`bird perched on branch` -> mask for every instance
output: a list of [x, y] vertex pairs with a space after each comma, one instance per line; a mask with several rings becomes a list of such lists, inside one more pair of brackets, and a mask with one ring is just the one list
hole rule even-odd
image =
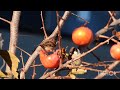
[[[79, 49], [74, 48], [76, 47], [72, 47], [69, 52], [69, 60], [71, 58], [72, 59], [76, 58], [82, 54], [80, 52]], [[80, 59], [75, 60], [77, 61], [72, 62], [72, 65], [76, 65], [77, 66], [81, 65], [82, 60]]]
[[56, 42], [55, 38], [50, 38], [52, 39], [47, 40], [40, 44], [40, 46], [42, 46], [44, 50], [45, 48], [46, 52], [53, 52], [55, 47], [56, 47]]

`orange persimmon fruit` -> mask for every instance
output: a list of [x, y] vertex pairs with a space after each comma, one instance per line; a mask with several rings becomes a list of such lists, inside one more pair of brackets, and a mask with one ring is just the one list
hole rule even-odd
[[93, 39], [93, 34], [92, 30], [87, 27], [83, 26], [81, 26], [75, 29], [74, 30], [72, 33], [72, 40], [76, 45], [83, 46], [89, 45]]
[[114, 44], [110, 49], [110, 54], [112, 57], [113, 58], [117, 60], [120, 60], [120, 43], [116, 44]]
[[41, 50], [39, 54], [39, 57], [41, 62], [44, 67], [50, 69], [57, 68], [59, 65], [60, 61], [60, 57], [57, 53], [58, 51], [55, 52], [49, 55], [47, 55], [47, 53], [43, 50]]

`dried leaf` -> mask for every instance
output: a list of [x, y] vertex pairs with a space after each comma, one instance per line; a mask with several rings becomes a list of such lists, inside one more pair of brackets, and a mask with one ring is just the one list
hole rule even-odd
[[71, 72], [72, 74], [76, 74], [77, 70], [76, 69], [72, 69]]
[[14, 76], [14, 77], [18, 79], [18, 72], [17, 71], [19, 62], [20, 62], [18, 58], [12, 53], [10, 51], [4, 50], [0, 50], [0, 55], [5, 61], [10, 68], [12, 72], [12, 73]]
[[0, 32], [0, 51], [2, 48], [4, 39], [3, 41], [2, 37], [2, 34]]
[[6, 74], [1, 71], [0, 72], [0, 78], [8, 77], [7, 76], [7, 74]]
[[74, 74], [70, 73], [69, 75], [71, 78], [72, 79], [76, 79], [76, 76]]
[[77, 74], [83, 74], [87, 73], [87, 70], [82, 69], [78, 69], [77, 72]]
[[81, 69], [72, 69], [71, 73], [74, 74], [83, 74], [87, 73], [87, 70]]

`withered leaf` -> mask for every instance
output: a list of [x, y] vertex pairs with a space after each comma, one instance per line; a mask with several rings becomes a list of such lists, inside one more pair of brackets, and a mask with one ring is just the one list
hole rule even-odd
[[17, 80], [18, 78], [18, 72], [17, 71], [19, 62], [20, 62], [18, 58], [12, 53], [10, 51], [4, 50], [0, 50], [0, 55], [5, 61], [10, 68], [12, 72], [12, 73]]

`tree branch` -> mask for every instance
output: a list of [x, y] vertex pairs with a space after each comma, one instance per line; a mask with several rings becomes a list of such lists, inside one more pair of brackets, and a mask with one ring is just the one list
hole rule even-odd
[[60, 30], [62, 28], [65, 22], [70, 15], [71, 12], [69, 11], [65, 11], [64, 16], [63, 14], [62, 20], [61, 18], [59, 22], [59, 26], [58, 28], [58, 24], [57, 26], [53, 32], [50, 36], [49, 38], [51, 38], [56, 37], [58, 33], [58, 31], [60, 26]]
[[[113, 30], [115, 26], [118, 26], [116, 25], [120, 24], [120, 19], [114, 19], [116, 18], [112, 15], [115, 14], [110, 12], [110, 11], [107, 12], [110, 14], [110, 18], [107, 24], [104, 28], [101, 29], [96, 32], [96, 36], [98, 36], [105, 33], [109, 30]], [[111, 22], [110, 26], [109, 24], [111, 20], [112, 17], [113, 21], [114, 22]]]
[[110, 40], [115, 36], [111, 36], [110, 38], [103, 42], [102, 42], [95, 47], [84, 53], [83, 53], [79, 56], [68, 61], [60, 67], [57, 69], [47, 73], [47, 74], [41, 77], [40, 78], [40, 79], [44, 79], [50, 76], [58, 71], [63, 68], [67, 66], [71, 63], [77, 60], [91, 52], [95, 50], [99, 47], [103, 45], [108, 42], [110, 41], [108, 40]]
[[18, 33], [19, 23], [20, 19], [21, 11], [13, 11], [12, 22], [11, 20], [10, 29], [10, 38], [9, 51], [10, 51], [15, 54], [16, 52], [16, 47], [15, 46], [17, 45], [18, 39]]
[[0, 20], [1, 20], [9, 24], [10, 24], [12, 23], [8, 20], [1, 17], [0, 16]]
[[104, 70], [104, 71], [94, 78], [95, 79], [100, 79], [104, 77], [108, 72], [109, 74], [109, 71], [113, 69], [115, 67], [120, 63], [120, 61], [116, 61], [114, 62], [110, 65], [109, 66], [108, 68]]
[[86, 52], [81, 54], [80, 56], [71, 60], [66, 62], [64, 65], [65, 67], [68, 63], [69, 64], [77, 60], [86, 55], [95, 50], [99, 47], [107, 43], [107, 41], [108, 43], [110, 39], [111, 40], [114, 36], [115, 35], [112, 36], [108, 39], [103, 42], [99, 43], [98, 45]]
[[[29, 68], [32, 63], [38, 55], [40, 51], [42, 48], [41, 46], [38, 46], [31, 56], [29, 58], [27, 61], [27, 63], [25, 65], [24, 70], [21, 71], [20, 75], [20, 79], [23, 79], [25, 75], [25, 74]], [[70, 11], [65, 11], [65, 12], [62, 18], [65, 20], [63, 20], [61, 19], [59, 24], [61, 29], [63, 25], [67, 19], [70, 14]], [[50, 39], [51, 38], [56, 37], [56, 36], [58, 32], [58, 26], [57, 26], [51, 35], [40, 43], [44, 43], [43, 42]]]
[[[13, 11], [13, 14], [10, 26], [10, 40], [9, 47], [9, 51], [14, 54], [16, 53], [16, 47], [13, 45], [17, 45], [18, 39], [18, 31], [19, 23], [20, 19], [21, 11]], [[10, 72], [11, 74], [11, 72], [10, 68], [6, 65], [6, 72]]]
[[48, 36], [46, 32], [45, 26], [44, 23], [43, 15], [42, 10], [40, 15], [41, 15], [42, 24], [42, 28], [44, 32], [45, 38], [49, 37]]

